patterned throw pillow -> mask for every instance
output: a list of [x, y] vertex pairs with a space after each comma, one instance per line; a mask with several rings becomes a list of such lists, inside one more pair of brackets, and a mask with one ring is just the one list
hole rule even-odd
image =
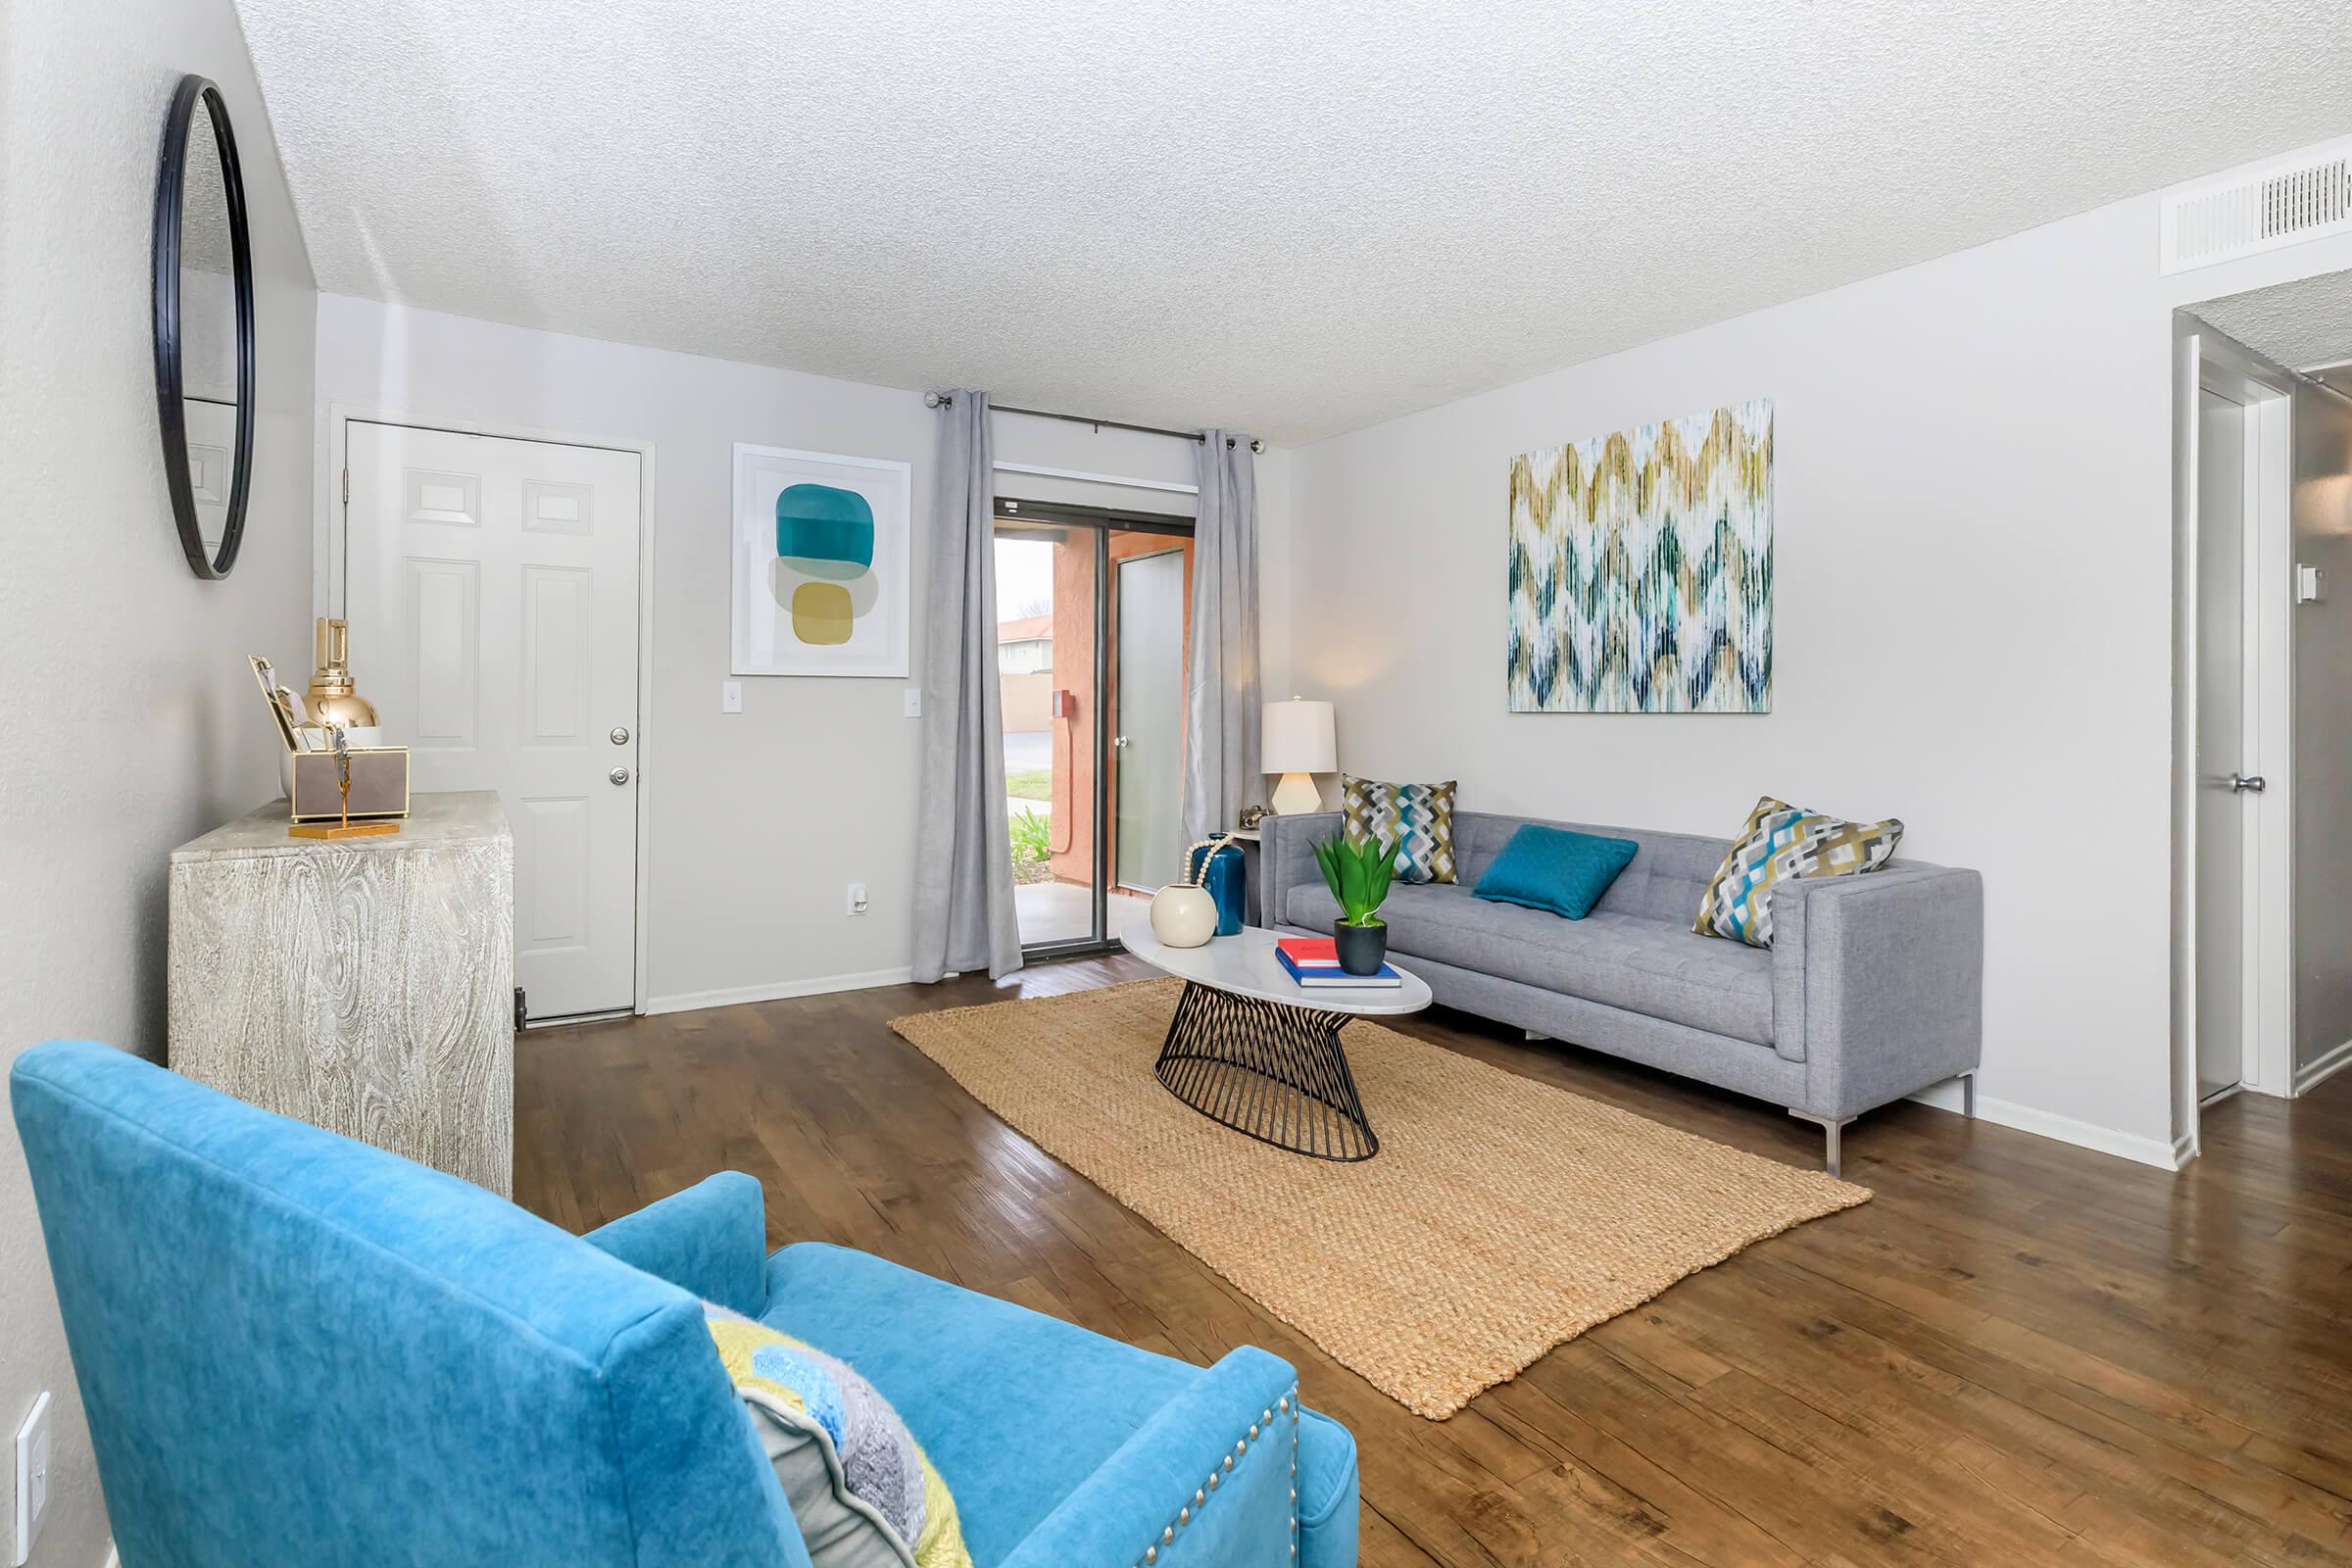
[[1770, 797], [1761, 798], [1717, 873], [1707, 886], [1693, 930], [1698, 934], [1740, 941], [1755, 948], [1772, 947], [1771, 898], [1778, 882], [1866, 872], [1878, 868], [1891, 856], [1904, 829], [1899, 818], [1860, 824], [1797, 808]]
[[1452, 831], [1455, 780], [1433, 785], [1396, 785], [1343, 774], [1343, 836], [1350, 846], [1379, 840], [1396, 843], [1396, 878], [1406, 883], [1454, 883], [1455, 877]]
[[846, 1364], [760, 1323], [706, 1300], [707, 1323], [725, 1368], [748, 1408], [816, 1568], [973, 1568], [953, 1496], [894, 1408], [867, 1381]]

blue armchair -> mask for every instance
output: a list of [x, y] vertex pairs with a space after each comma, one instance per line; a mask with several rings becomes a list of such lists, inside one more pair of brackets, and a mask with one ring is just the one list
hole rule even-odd
[[728, 1172], [577, 1239], [466, 1183], [232, 1100], [103, 1045], [55, 1041], [24, 1054], [12, 1073], [12, 1094], [117, 1540], [129, 1568], [271, 1568], [340, 1563], [808, 1568], [800, 1533], [708, 1336], [697, 1296], [723, 1302], [846, 1358], [897, 1404], [955, 1493], [978, 1568], [1350, 1568], [1356, 1557], [1356, 1455], [1345, 1428], [1298, 1404], [1295, 1372], [1277, 1357], [1245, 1346], [1205, 1369], [1149, 1353], [849, 1250], [808, 1243], [765, 1254], [762, 1196], [755, 1179]]

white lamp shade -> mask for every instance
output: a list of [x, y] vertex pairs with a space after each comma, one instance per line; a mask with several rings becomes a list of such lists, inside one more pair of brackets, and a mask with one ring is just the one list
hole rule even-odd
[[1334, 708], [1330, 702], [1296, 700], [1266, 704], [1263, 709], [1261, 730], [1261, 768], [1268, 773], [1329, 773], [1337, 770]]

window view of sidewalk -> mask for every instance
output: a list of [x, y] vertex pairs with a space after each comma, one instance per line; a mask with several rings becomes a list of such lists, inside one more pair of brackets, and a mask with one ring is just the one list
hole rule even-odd
[[[995, 544], [1000, 618], [997, 653], [1003, 717], [1007, 817], [1020, 935], [1024, 945], [1086, 940], [1094, 934], [1093, 888], [1094, 719], [1092, 700], [1094, 538], [1082, 530], [1000, 522]], [[1073, 665], [1068, 673], [1057, 669], [1057, 651]]]

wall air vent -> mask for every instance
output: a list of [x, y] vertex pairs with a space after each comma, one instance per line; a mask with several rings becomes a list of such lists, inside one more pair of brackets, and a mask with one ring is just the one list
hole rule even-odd
[[2170, 192], [2162, 200], [2162, 271], [2169, 274], [2306, 241], [2331, 233], [2352, 231], [2352, 138], [2345, 139], [2254, 165]]

